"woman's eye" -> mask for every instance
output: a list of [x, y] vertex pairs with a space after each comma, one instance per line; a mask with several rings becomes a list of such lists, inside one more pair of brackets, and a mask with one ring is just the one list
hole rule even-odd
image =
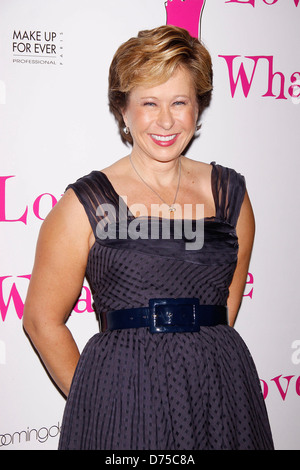
[[177, 101], [173, 103], [175, 104], [173, 105], [180, 106], [180, 105], [184, 105], [187, 103], [183, 101]]
[[153, 102], [146, 102], [145, 101], [144, 106], [151, 106], [149, 107], [154, 106], [155, 106], [155, 103]]

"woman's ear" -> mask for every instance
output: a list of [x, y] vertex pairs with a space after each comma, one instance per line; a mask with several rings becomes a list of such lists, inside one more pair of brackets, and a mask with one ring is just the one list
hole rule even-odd
[[123, 115], [122, 113], [124, 124], [125, 127], [128, 128], [128, 121], [126, 115], [126, 113], [124, 113]]
[[127, 118], [126, 113], [127, 115], [126, 110], [126, 108], [124, 107], [125, 108], [121, 108], [120, 111], [123, 118], [123, 123], [124, 121], [125, 126], [127, 126]]

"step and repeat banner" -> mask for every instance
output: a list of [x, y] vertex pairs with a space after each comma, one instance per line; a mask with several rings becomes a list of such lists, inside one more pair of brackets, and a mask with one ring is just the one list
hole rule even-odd
[[[117, 0], [0, 0], [0, 251], [0, 450], [57, 449], [65, 401], [49, 378], [22, 328], [23, 307], [33, 264], [37, 236], [43, 220], [62, 195], [67, 185], [93, 170], [99, 170], [127, 154], [129, 150], [121, 142], [114, 120], [108, 109], [107, 88], [108, 69], [113, 55], [118, 46], [139, 31], [168, 23], [184, 27], [202, 40], [211, 53], [214, 71], [214, 89], [212, 103], [203, 116], [201, 134], [189, 148], [188, 157], [207, 162], [216, 161], [245, 175], [256, 218], [256, 238], [241, 309], [235, 326], [246, 342], [256, 363], [277, 450], [300, 450], [300, 329], [298, 280], [299, 276], [299, 199], [298, 192], [300, 168], [299, 148], [300, 100], [300, 0]], [[81, 349], [98, 328], [88, 284], [84, 283], [81, 295], [67, 323]]]

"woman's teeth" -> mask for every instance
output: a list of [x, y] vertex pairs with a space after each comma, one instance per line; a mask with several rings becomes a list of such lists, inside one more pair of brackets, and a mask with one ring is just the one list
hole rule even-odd
[[176, 134], [167, 136], [163, 136], [151, 134], [152, 138], [158, 141], [167, 142], [173, 140], [176, 136]]

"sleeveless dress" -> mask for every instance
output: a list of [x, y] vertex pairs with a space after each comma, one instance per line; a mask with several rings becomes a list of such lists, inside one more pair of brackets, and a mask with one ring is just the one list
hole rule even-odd
[[[170, 225], [170, 237], [150, 237], [151, 218], [134, 218], [126, 205], [126, 201], [119, 197], [106, 175], [96, 170], [70, 185], [83, 205], [96, 238], [89, 254], [86, 273], [93, 295], [95, 310], [103, 329], [90, 339], [82, 352], [74, 377], [64, 412], [59, 445], [60, 450], [233, 450], [274, 449], [268, 418], [259, 380], [253, 360], [245, 344], [237, 332], [229, 325], [206, 326], [193, 333], [150, 333], [148, 328], [105, 330], [105, 313], [113, 310], [146, 306], [151, 298], [197, 297], [201, 304], [226, 305], [229, 288], [237, 262], [238, 242], [235, 228], [245, 193], [245, 180], [239, 173], [212, 162], [211, 180], [216, 212], [214, 217], [204, 218], [204, 245], [197, 249], [190, 249], [191, 238], [177, 236], [172, 221]], [[118, 235], [108, 237], [107, 230]], [[158, 218], [156, 222], [160, 226], [163, 220]], [[149, 228], [147, 238], [144, 227]]]

